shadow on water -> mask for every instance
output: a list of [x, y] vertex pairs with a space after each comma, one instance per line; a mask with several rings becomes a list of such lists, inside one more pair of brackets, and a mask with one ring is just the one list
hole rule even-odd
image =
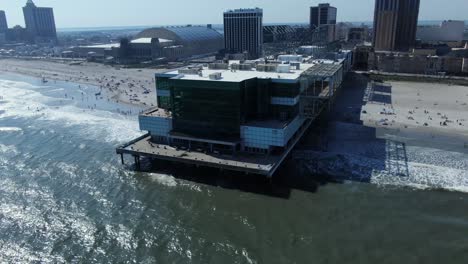
[[[366, 113], [362, 108], [368, 103], [382, 105], [382, 112], [388, 111], [392, 104], [392, 86], [384, 84], [380, 85], [370, 85], [370, 79], [365, 75], [353, 73], [349, 73], [344, 80], [342, 88], [335, 100], [327, 116], [317, 120], [318, 124], [313, 127], [304, 138], [298, 148], [302, 155], [296, 164], [301, 167], [306, 166], [304, 160], [314, 160], [319, 152], [321, 159], [317, 163], [306, 164], [309, 170], [316, 171], [329, 177], [320, 177], [332, 182], [352, 181], [370, 183], [375, 172], [384, 172], [390, 175], [400, 177], [409, 177], [408, 160], [405, 143], [391, 140], [377, 138], [377, 131], [374, 127], [366, 126], [363, 121]], [[324, 163], [332, 167], [338, 167], [342, 170], [332, 176], [325, 171], [320, 171], [318, 163]], [[360, 164], [357, 169], [355, 163]], [[385, 118], [382, 122], [386, 122]]]
[[[354, 141], [368, 142], [361, 152], [357, 150], [353, 154], [372, 160], [368, 166], [362, 166], [357, 174], [344, 172], [339, 176], [322, 173], [311, 175], [310, 168], [302, 161], [294, 158], [294, 154], [287, 158], [272, 179], [259, 175], [245, 174], [237, 172], [223, 171], [210, 168], [188, 166], [157, 161], [143, 160], [142, 165], [143, 171], [169, 174], [176, 178], [207, 185], [279, 198], [288, 199], [293, 190], [298, 190], [315, 193], [323, 186], [329, 183], [341, 183], [345, 181], [352, 181], [370, 183], [374, 171], [386, 171], [401, 177], [409, 177], [408, 160], [404, 143], [376, 138], [376, 128], [365, 126], [361, 118], [363, 107], [369, 100], [374, 103], [391, 104], [391, 87], [386, 86], [370, 88], [368, 84], [369, 80], [366, 76], [353, 73], [349, 73], [344, 81], [342, 89], [334, 102], [330, 111], [317, 119], [312, 127], [298, 144], [294, 152], [301, 152], [327, 153], [331, 149], [337, 152], [347, 152], [347, 148], [353, 148]], [[332, 158], [334, 163], [348, 163], [347, 158], [340, 154], [338, 154]], [[352, 169], [352, 164], [344, 165]]]
[[[288, 199], [291, 193], [291, 188], [282, 182], [280, 182], [278, 177], [274, 177], [271, 179], [261, 175], [249, 174], [224, 170], [222, 171], [217, 169], [205, 167], [196, 167], [187, 165], [157, 161], [152, 161], [149, 159], [142, 159], [141, 168], [143, 172], [148, 172], [161, 173], [170, 175], [177, 179], [179, 179], [226, 189], [234, 190], [279, 198]], [[128, 169], [135, 169], [133, 166]], [[137, 177], [142, 176], [137, 174]]]

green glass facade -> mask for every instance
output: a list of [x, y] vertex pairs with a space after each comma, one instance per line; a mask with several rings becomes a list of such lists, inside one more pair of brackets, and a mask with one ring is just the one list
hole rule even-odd
[[271, 97], [293, 98], [298, 97], [300, 90], [300, 83], [274, 83], [268, 79], [259, 79], [255, 78], [239, 82], [210, 81], [198, 80], [187, 80], [168, 77], [157, 77], [156, 81], [158, 93], [158, 107], [172, 111], [173, 123], [173, 132], [195, 137], [219, 139], [238, 139], [240, 135], [240, 127], [244, 124], [253, 120], [275, 119], [285, 121], [295, 118], [299, 112], [298, 105], [291, 106], [285, 105], [271, 105]]
[[269, 84], [271, 91], [271, 96], [276, 97], [285, 97], [292, 98], [297, 97], [300, 93], [300, 83], [276, 83], [270, 82]]
[[[170, 110], [171, 110], [171, 99], [169, 95], [170, 95], [170, 82], [169, 77], [160, 77], [156, 78], [156, 85], [158, 93], [157, 100], [158, 107], [163, 109]], [[160, 97], [159, 93], [164, 93], [165, 95]]]
[[205, 81], [179, 80], [171, 80], [171, 95], [173, 118], [173, 131], [193, 136], [207, 138], [239, 138], [242, 114], [241, 95], [241, 83], [236, 83]]

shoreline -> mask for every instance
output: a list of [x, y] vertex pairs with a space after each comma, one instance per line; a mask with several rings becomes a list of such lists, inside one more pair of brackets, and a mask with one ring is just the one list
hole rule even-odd
[[73, 64], [62, 62], [41, 61], [17, 59], [0, 59], [0, 72], [11, 73], [37, 78], [43, 78], [48, 81], [60, 81], [85, 85], [91, 85], [100, 88], [112, 99], [120, 103], [134, 105], [142, 107], [153, 107], [157, 105], [154, 75], [159, 71], [165, 70], [147, 69], [122, 69], [96, 63], [84, 62], [77, 64]]

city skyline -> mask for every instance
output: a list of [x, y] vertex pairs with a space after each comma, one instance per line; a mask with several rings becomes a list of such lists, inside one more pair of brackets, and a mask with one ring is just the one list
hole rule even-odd
[[[258, 7], [264, 9], [264, 23], [309, 23], [309, 7], [315, 5], [328, 2], [339, 9], [337, 22], [369, 22], [373, 20], [374, 0], [360, 0], [359, 10], [355, 7], [356, 3], [344, 0], [326, 1], [317, 1], [297, 0], [293, 6], [287, 1], [278, 1], [274, 2], [262, 0], [242, 0], [234, 2], [201, 0], [196, 2], [178, 0], [169, 2], [159, 3], [154, 1], [144, 0], [139, 1], [137, 6], [134, 1], [120, 0], [118, 6], [108, 0], [99, 1], [83, 0], [78, 4], [70, 4], [70, 2], [62, 2], [54, 0], [35, 0], [36, 5], [55, 8], [57, 28], [92, 27], [109, 27], [130, 26], [200, 24], [210, 23], [217, 24], [222, 24], [223, 12], [229, 9]], [[419, 20], [467, 20], [467, 16], [460, 7], [468, 4], [463, 0], [452, 0], [450, 5], [438, 0], [422, 0]], [[0, 10], [5, 10], [9, 26], [19, 25], [24, 26], [24, 21], [21, 9], [27, 1], [11, 1], [0, 5]], [[197, 10], [205, 10], [205, 12], [191, 12], [183, 10]], [[173, 16], [176, 11], [181, 16]], [[430, 12], [436, 9], [440, 12]], [[107, 8], [108, 12], [101, 12]], [[179, 9], [182, 4], [184, 9]], [[284, 10], [290, 10], [286, 14]]]

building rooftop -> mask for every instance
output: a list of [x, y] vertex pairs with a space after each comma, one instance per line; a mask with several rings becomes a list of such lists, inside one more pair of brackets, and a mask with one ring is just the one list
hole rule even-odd
[[[285, 62], [282, 63], [278, 61], [270, 62], [266, 64], [263, 60], [248, 61], [243, 63], [239, 61], [229, 61], [229, 66], [224, 64], [225, 68], [216, 68], [204, 66], [199, 66], [200, 71], [196, 67], [185, 69], [179, 69], [166, 72], [162, 74], [157, 74], [157, 76], [166, 77], [172, 77], [173, 79], [186, 80], [208, 81], [231, 82], [241, 82], [247, 80], [256, 78], [261, 79], [270, 79], [276, 82], [292, 83], [297, 82], [301, 75], [305, 73], [312, 76], [321, 77], [329, 77], [334, 75], [342, 66], [343, 59], [335, 60], [315, 60], [311, 61], [309, 56], [302, 62], [291, 61], [291, 63]], [[234, 68], [234, 66], [250, 65], [253, 66], [243, 70]], [[271, 67], [277, 67], [277, 69], [268, 71], [258, 69], [261, 67]]]
[[[315, 63], [299, 63], [299, 69], [289, 64], [278, 64], [285, 67], [289, 70], [284, 72], [272, 71], [258, 71], [258, 65], [250, 70], [232, 70], [232, 64], [239, 64], [239, 61], [230, 61], [228, 69], [210, 69], [207, 67], [203, 67], [199, 74], [195, 73], [191, 74], [184, 73], [180, 70], [171, 71], [164, 74], [164, 76], [173, 75], [175, 79], [188, 80], [211, 81], [234, 82], [241, 82], [246, 80], [255, 78], [264, 79], [272, 79], [277, 81], [282, 80], [286, 82], [290, 82], [298, 80], [302, 73], [303, 73], [315, 65]], [[213, 79], [209, 77], [213, 74], [220, 74], [219, 79]]]
[[263, 9], [259, 8], [248, 8], [244, 9], [240, 9], [228, 10], [224, 12], [226, 13], [263, 13]]
[[82, 46], [79, 47], [83, 48], [100, 48], [104, 49], [109, 48], [118, 47], [116, 48], [120, 47], [120, 43], [110, 43], [108, 44], [100, 44], [96, 45]]

